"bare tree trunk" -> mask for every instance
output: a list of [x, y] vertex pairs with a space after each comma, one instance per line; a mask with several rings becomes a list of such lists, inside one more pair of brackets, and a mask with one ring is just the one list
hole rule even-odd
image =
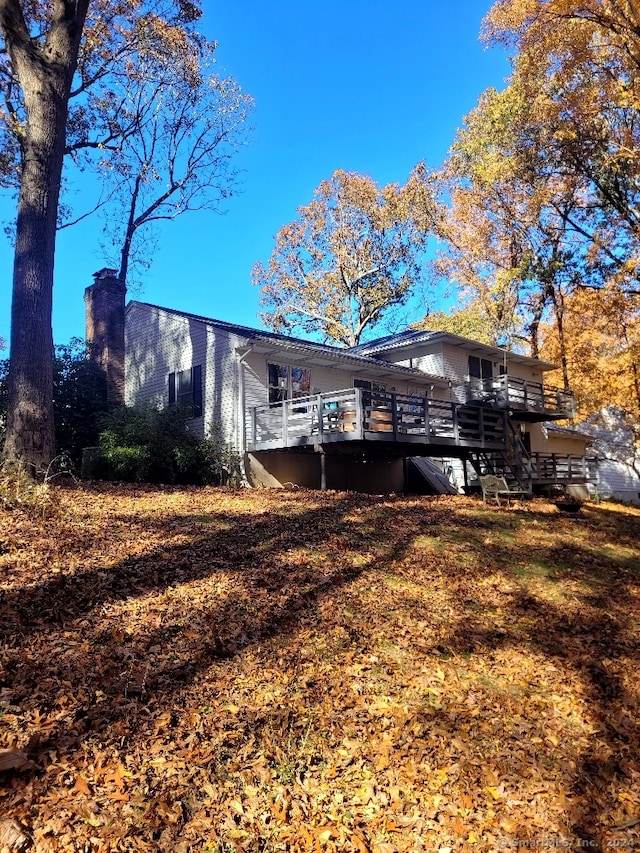
[[570, 384], [568, 370], [567, 345], [564, 324], [564, 296], [561, 285], [551, 288], [551, 292], [556, 320], [560, 353], [560, 358], [564, 390], [570, 390]]
[[52, 399], [53, 371], [52, 302], [56, 224], [64, 150], [69, 97], [88, 0], [56, 0], [49, 32], [41, 49], [36, 49], [27, 28], [20, 4], [15, 0], [0, 0], [0, 25], [12, 63], [22, 89], [27, 119], [21, 146], [22, 159], [15, 248], [11, 326], [11, 344], [8, 395], [7, 433], [3, 454], [5, 460], [22, 464], [33, 473], [44, 471], [55, 453], [55, 440]]
[[[632, 381], [634, 392], [634, 407], [637, 414], [640, 414], [640, 377], [636, 360], [632, 358], [631, 361], [631, 367]], [[631, 342], [629, 338], [627, 324], [623, 321], [622, 327], [623, 337], [628, 348], [631, 348]]]
[[529, 324], [529, 339], [532, 358], [539, 358], [539, 349], [540, 345], [539, 336], [539, 329], [542, 318], [547, 302], [548, 293], [546, 288], [535, 296], [535, 302], [532, 311], [532, 318]]

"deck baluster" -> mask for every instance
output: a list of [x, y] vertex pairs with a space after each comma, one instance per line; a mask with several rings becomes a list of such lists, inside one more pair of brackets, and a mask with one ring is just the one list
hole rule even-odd
[[319, 393], [316, 398], [316, 402], [317, 412], [316, 417], [317, 421], [318, 441], [321, 445], [323, 438], [324, 416], [324, 403], [323, 398], [321, 393]]
[[285, 447], [289, 447], [288, 424], [288, 412], [287, 401], [283, 399], [282, 404], [282, 439]]

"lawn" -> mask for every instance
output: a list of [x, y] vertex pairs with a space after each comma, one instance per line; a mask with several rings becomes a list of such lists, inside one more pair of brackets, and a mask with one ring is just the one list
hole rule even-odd
[[640, 510], [611, 504], [585, 506], [577, 518], [565, 516], [544, 500], [498, 508], [471, 498], [386, 497], [301, 491], [240, 491], [88, 485], [51, 490], [45, 512], [0, 511], [1, 648], [0, 839], [40, 851], [329, 851], [375, 853], [565, 847], [593, 849], [640, 846], [640, 716], [638, 702], [640, 652]]

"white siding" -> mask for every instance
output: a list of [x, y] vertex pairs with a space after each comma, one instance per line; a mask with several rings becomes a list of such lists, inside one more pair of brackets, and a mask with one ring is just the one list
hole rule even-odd
[[407, 367], [411, 367], [422, 371], [428, 374], [438, 376], [443, 376], [443, 363], [442, 344], [425, 344], [423, 352], [410, 358], [400, 358], [397, 354], [389, 356], [389, 360], [396, 364]]
[[462, 403], [466, 402], [466, 390], [463, 384], [459, 384], [467, 378], [468, 374], [468, 355], [467, 351], [459, 347], [447, 345], [443, 347], [443, 376], [454, 383], [451, 392], [452, 399]]
[[597, 488], [602, 493], [609, 493], [614, 499], [637, 503], [640, 503], [640, 478], [631, 466], [623, 462], [606, 459], [600, 459], [598, 465], [598, 473]]
[[148, 404], [164, 408], [168, 403], [168, 377], [170, 373], [184, 370], [202, 364], [203, 400], [203, 416], [192, 421], [192, 429], [200, 434], [207, 432], [215, 422], [220, 423], [225, 440], [234, 445], [238, 443], [239, 382], [236, 366], [236, 348], [246, 342], [245, 338], [205, 322], [134, 302], [127, 309], [125, 328], [125, 346], [126, 350], [125, 373], [126, 378], [125, 401], [128, 405]]

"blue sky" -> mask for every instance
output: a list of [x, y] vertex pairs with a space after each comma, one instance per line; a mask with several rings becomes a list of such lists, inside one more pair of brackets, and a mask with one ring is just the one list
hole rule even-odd
[[[203, 30], [220, 43], [217, 51], [218, 73], [232, 75], [255, 100], [252, 141], [238, 156], [237, 165], [245, 171], [242, 192], [230, 199], [224, 216], [209, 212], [188, 214], [162, 227], [156, 254], [141, 291], [131, 294], [134, 298], [252, 326], [258, 325], [259, 291], [251, 285], [250, 270], [256, 260], [268, 261], [277, 229], [295, 217], [297, 207], [310, 201], [315, 187], [338, 168], [369, 174], [380, 184], [405, 181], [412, 167], [421, 160], [434, 167], [441, 163], [463, 118], [487, 86], [502, 87], [509, 69], [505, 56], [498, 49], [486, 49], [478, 40], [481, 21], [491, 5], [489, 0], [459, 0], [455, 3], [437, 3], [432, 0], [325, 0], [321, 3], [286, 0], [265, 3], [260, 0], [203, 0]], [[100, 223], [96, 217], [59, 234], [56, 256], [53, 327], [55, 343], [64, 343], [84, 332], [83, 291], [92, 281], [92, 273], [106, 265], [100, 250]], [[0, 238], [0, 336], [8, 338], [13, 248], [3, 234]], [[13, 199], [0, 199], [0, 214], [5, 223], [13, 221]]]

